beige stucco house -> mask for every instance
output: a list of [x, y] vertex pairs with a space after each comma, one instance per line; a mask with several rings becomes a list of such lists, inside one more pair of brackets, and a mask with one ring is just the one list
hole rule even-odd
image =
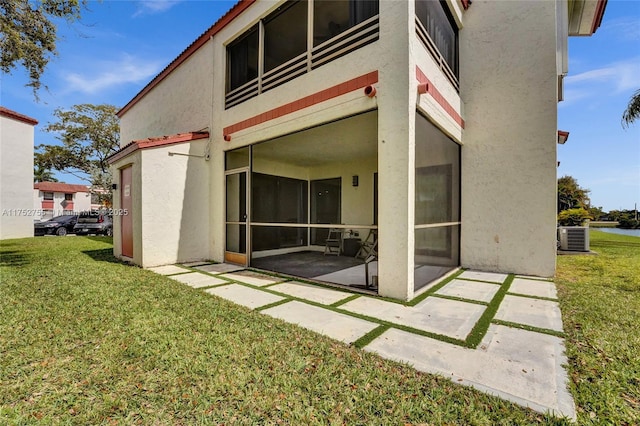
[[32, 192], [33, 178], [34, 127], [39, 121], [4, 107], [0, 107], [0, 239], [31, 237], [35, 234], [33, 226], [34, 216]]
[[[374, 284], [379, 295], [409, 300], [435, 280], [460, 267], [549, 277], [555, 273], [557, 104], [562, 97], [562, 80], [567, 71], [567, 36], [590, 35], [599, 27], [607, 0], [506, 1], [426, 0], [396, 1], [257, 1], [240, 1], [155, 78], [120, 111], [122, 149], [110, 159], [115, 173], [114, 210], [129, 213], [114, 216], [114, 254], [145, 267], [204, 259], [231, 262], [322, 281], [351, 284], [336, 276], [346, 269]], [[369, 240], [359, 259], [346, 249], [359, 241]], [[327, 254], [327, 240], [336, 240], [340, 257]], [[317, 266], [333, 260], [337, 266], [334, 272]], [[303, 275], [318, 267], [317, 275]]]

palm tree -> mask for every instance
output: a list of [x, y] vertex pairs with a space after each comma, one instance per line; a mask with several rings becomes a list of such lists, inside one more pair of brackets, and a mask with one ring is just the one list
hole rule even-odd
[[631, 98], [627, 107], [623, 114], [622, 118], [622, 122], [623, 127], [627, 128], [631, 124], [640, 118], [640, 89], [638, 89]]
[[34, 182], [58, 182], [58, 181], [53, 175], [51, 171], [41, 166], [37, 165], [34, 168]]

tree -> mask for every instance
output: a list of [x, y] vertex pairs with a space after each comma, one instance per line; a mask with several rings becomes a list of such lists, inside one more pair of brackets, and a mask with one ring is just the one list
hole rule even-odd
[[52, 20], [59, 18], [66, 19], [69, 23], [80, 19], [80, 9], [86, 4], [86, 0], [0, 0], [0, 68], [3, 73], [9, 74], [19, 63], [25, 68], [29, 76], [28, 87], [33, 87], [34, 95], [41, 86], [41, 77], [51, 57], [57, 55], [56, 44], [58, 40], [56, 26]]
[[75, 105], [69, 110], [56, 109], [53, 114], [58, 118], [58, 122], [48, 124], [44, 130], [57, 133], [56, 138], [61, 141], [63, 145], [40, 145], [36, 148], [42, 151], [37, 154], [39, 160], [39, 164], [46, 168], [71, 174], [91, 184], [91, 192], [97, 196], [100, 201], [111, 202], [111, 194], [110, 190], [112, 178], [109, 166], [105, 159], [119, 149], [119, 122], [116, 114], [117, 110], [116, 106], [104, 104], [100, 105], [82, 104]]
[[590, 191], [579, 186], [576, 179], [570, 176], [564, 176], [558, 179], [558, 212], [565, 210], [576, 208], [590, 208], [590, 201], [588, 194]]
[[622, 125], [626, 128], [638, 119], [640, 119], [640, 88], [632, 96], [626, 109], [623, 114], [622, 121]]
[[37, 164], [34, 167], [34, 182], [59, 182], [53, 175], [51, 171]]

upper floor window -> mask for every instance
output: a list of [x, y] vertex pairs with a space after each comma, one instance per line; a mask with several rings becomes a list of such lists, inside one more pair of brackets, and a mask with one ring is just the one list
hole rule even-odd
[[[444, 61], [449, 69], [444, 71], [450, 78], [454, 77], [455, 81], [454, 83], [457, 87], [458, 69], [458, 28], [444, 0], [416, 0], [416, 14], [419, 22], [418, 29], [419, 34], [430, 50], [436, 49], [432, 53], [437, 57], [435, 59]], [[419, 33], [424, 30], [427, 36]], [[453, 76], [449, 75], [451, 72]]]
[[307, 51], [307, 1], [290, 1], [286, 3], [264, 20], [264, 72], [268, 72], [301, 54]]
[[64, 196], [65, 200], [68, 201], [73, 201], [73, 194], [71, 193], [65, 193]]
[[[309, 71], [347, 54], [356, 49], [378, 40], [379, 26], [378, 20], [379, 0], [288, 0], [242, 35], [227, 46], [227, 73], [225, 107], [228, 108], [243, 102], [259, 94], [283, 84]], [[313, 13], [314, 18], [309, 20], [309, 12]]]
[[43, 199], [46, 200], [53, 200], [54, 198], [54, 193], [52, 192], [43, 192]]
[[348, 1], [334, 0], [314, 1], [314, 28], [313, 39], [314, 47], [363, 22], [379, 13], [379, 4], [378, 0], [364, 0], [360, 1], [352, 0]]
[[232, 43], [227, 47], [228, 57], [227, 83], [228, 85], [227, 91], [233, 90], [258, 77], [258, 26], [256, 25]]

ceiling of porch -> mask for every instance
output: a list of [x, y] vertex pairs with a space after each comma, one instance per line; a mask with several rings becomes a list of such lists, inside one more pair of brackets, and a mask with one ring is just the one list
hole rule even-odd
[[255, 145], [253, 151], [255, 157], [276, 161], [295, 164], [304, 167], [313, 167], [360, 158], [368, 158], [377, 155], [377, 111], [371, 111], [278, 138]]

